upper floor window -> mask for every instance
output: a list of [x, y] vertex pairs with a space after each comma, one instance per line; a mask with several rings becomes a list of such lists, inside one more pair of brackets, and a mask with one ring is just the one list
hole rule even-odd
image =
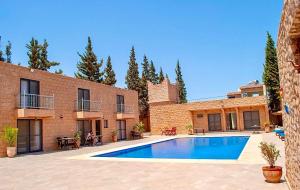
[[39, 97], [40, 92], [40, 88], [39, 81], [32, 80], [26, 79], [21, 79], [20, 82], [20, 107], [25, 108], [39, 108], [40, 96]]
[[78, 91], [78, 111], [89, 111], [90, 109], [90, 90], [86, 89], [83, 89], [79, 88]]
[[124, 96], [122, 95], [117, 95], [117, 112], [119, 113], [123, 113], [125, 109], [124, 106]]

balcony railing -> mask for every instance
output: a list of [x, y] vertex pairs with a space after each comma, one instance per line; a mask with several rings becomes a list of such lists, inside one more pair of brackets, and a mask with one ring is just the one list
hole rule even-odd
[[134, 106], [132, 105], [118, 104], [116, 106], [116, 112], [119, 113], [134, 113]]
[[54, 95], [52, 96], [41, 95], [35, 94], [29, 94], [23, 93], [18, 97], [19, 103], [18, 107], [22, 109], [54, 109]]
[[80, 112], [100, 112], [102, 107], [100, 101], [83, 100], [75, 100], [75, 111]]

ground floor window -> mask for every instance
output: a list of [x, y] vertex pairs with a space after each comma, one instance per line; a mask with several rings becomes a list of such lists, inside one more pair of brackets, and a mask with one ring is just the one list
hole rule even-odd
[[17, 151], [19, 154], [33, 152], [42, 151], [42, 121], [40, 120], [34, 120], [22, 119], [17, 121], [18, 134], [17, 141]]
[[244, 113], [243, 111], [244, 121], [244, 128], [249, 130], [253, 129], [257, 129], [260, 128], [260, 122], [259, 111], [245, 111]]
[[221, 123], [221, 114], [208, 114], [208, 123], [209, 131], [220, 131], [222, 130]]
[[84, 145], [86, 140], [86, 138], [89, 132], [92, 131], [91, 120], [78, 120], [77, 123], [77, 128], [79, 132], [80, 130], [81, 134], [81, 144]]
[[126, 140], [126, 121], [124, 120], [117, 120], [117, 130], [118, 140]]

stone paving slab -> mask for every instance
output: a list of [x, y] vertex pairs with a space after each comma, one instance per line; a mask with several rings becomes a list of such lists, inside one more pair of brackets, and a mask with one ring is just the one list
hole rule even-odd
[[[39, 154], [19, 156], [13, 159], [4, 158], [0, 159], [0, 190], [23, 189], [41, 190], [54, 189], [58, 190], [81, 189], [93, 189], [116, 190], [124, 189], [131, 190], [151, 190], [156, 189], [160, 190], [179, 189], [184, 189], [195, 190], [199, 189], [218, 190], [276, 190], [288, 190], [286, 183], [274, 184], [265, 183], [261, 170], [261, 164], [209, 164], [187, 163], [160, 163], [138, 162], [123, 162], [92, 160], [71, 160], [66, 158], [78, 155], [123, 146], [160, 139], [166, 137], [152, 136], [141, 140], [117, 142], [97, 147], [87, 147], [76, 150]], [[276, 143], [283, 151], [283, 143], [276, 138], [274, 134], [263, 134], [263, 140]], [[280, 165], [285, 160], [280, 159]]]

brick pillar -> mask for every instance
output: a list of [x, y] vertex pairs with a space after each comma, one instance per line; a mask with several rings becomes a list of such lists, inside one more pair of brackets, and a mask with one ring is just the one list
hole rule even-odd
[[237, 130], [241, 130], [241, 127], [240, 116], [238, 107], [236, 107], [235, 110], [237, 118]]
[[221, 117], [222, 115], [222, 123], [221, 121], [222, 125], [222, 131], [226, 131], [226, 115], [224, 110], [222, 107], [221, 111], [222, 109]]

